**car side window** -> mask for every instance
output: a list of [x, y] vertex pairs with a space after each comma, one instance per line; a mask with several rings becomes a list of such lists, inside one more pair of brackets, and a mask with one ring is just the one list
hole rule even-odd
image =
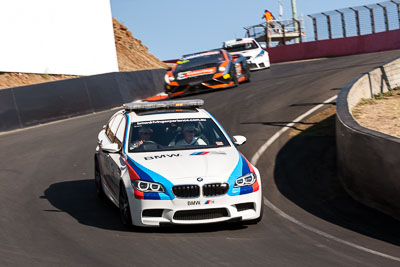
[[118, 114], [116, 114], [114, 118], [110, 121], [109, 125], [107, 128], [107, 135], [111, 142], [114, 142], [116, 132], [120, 123], [124, 116], [120, 113]]
[[126, 125], [126, 120], [125, 115], [122, 119], [116, 132], [115, 138], [114, 142], [118, 144], [119, 149], [122, 148], [123, 140], [124, 140], [124, 136]]
[[112, 140], [111, 127], [115, 120], [116, 115], [113, 115], [109, 121], [106, 127], [105, 132], [109, 139]]

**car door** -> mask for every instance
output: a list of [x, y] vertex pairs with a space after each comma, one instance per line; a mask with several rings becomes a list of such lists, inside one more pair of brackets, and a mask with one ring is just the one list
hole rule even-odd
[[114, 143], [117, 143], [120, 150], [120, 152], [118, 153], [110, 153], [109, 155], [110, 163], [110, 178], [114, 187], [114, 189], [117, 195], [118, 198], [119, 195], [119, 186], [121, 178], [121, 174], [124, 169], [126, 168], [126, 164], [122, 158], [122, 152], [124, 141], [125, 131], [127, 126], [126, 123], [126, 117], [124, 116], [121, 121], [115, 135]]
[[[116, 201], [118, 200], [118, 184], [116, 184], [113, 178], [115, 171], [116, 173], [115, 167], [113, 161], [113, 155], [119, 153], [112, 153], [106, 152], [100, 149], [100, 158], [103, 169], [103, 175], [105, 184], [108, 190]], [[105, 130], [106, 138], [103, 138], [101, 146], [108, 144], [115, 143], [115, 136], [119, 126], [124, 117], [124, 115], [120, 112], [116, 114], [110, 121]]]

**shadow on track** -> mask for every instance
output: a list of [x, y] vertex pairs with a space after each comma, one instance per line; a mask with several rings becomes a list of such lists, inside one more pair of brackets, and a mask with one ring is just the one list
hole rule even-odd
[[140, 227], [142, 228], [132, 227], [130, 228], [124, 227], [120, 220], [118, 208], [111, 203], [111, 201], [104, 199], [100, 199], [96, 196], [94, 179], [80, 180], [63, 182], [52, 184], [45, 190], [44, 195], [40, 197], [48, 200], [56, 209], [44, 211], [49, 212], [65, 212], [74, 218], [80, 223], [86, 225], [109, 230], [142, 232], [145, 233], [195, 233], [223, 231], [234, 231], [247, 228], [247, 226], [239, 223], [223, 223], [203, 225], [184, 225], [155, 228], [154, 227], [148, 228]]
[[298, 135], [290, 139], [286, 145], [280, 150], [276, 158], [274, 174], [275, 182], [281, 193], [290, 200], [305, 210], [325, 220], [364, 235], [396, 245], [400, 245], [400, 233], [398, 230], [399, 222], [393, 218], [361, 204], [350, 197], [341, 185], [336, 170], [335, 116], [331, 116], [307, 129]]

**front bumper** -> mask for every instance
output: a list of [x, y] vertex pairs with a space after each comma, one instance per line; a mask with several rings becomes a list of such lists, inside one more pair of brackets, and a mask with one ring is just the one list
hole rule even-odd
[[270, 68], [270, 65], [269, 56], [265, 54], [263, 56], [247, 60], [248, 65], [250, 70], [258, 70], [268, 68]]
[[235, 85], [235, 83], [232, 77], [228, 79], [225, 79], [222, 77], [218, 78], [214, 78], [209, 80], [199, 81], [187, 82], [184, 84], [180, 84], [176, 85], [166, 84], [165, 87], [165, 92], [169, 94], [179, 92], [184, 92], [192, 90], [203, 90], [212, 89], [227, 88], [231, 87]]
[[172, 200], [151, 200], [135, 199], [132, 191], [129, 195], [130, 204], [133, 224], [139, 226], [159, 226], [165, 224], [204, 224], [231, 221], [243, 221], [256, 219], [260, 216], [262, 201], [261, 187], [258, 191], [244, 195], [230, 196], [226, 194], [222, 196], [214, 197], [182, 198], [176, 198]]

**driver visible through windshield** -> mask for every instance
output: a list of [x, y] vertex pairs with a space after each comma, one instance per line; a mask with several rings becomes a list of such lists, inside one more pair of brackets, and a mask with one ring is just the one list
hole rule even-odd
[[231, 45], [226, 45], [226, 47], [224, 49], [230, 52], [234, 52], [250, 50], [258, 48], [257, 44], [253, 41], [252, 42], [240, 43], [235, 44]]
[[196, 118], [192, 119], [182, 119], [160, 120], [137, 122], [131, 124], [131, 128], [129, 142], [129, 152], [141, 152], [160, 151], [171, 150], [194, 149], [199, 149], [221, 147], [230, 145], [222, 132], [212, 119], [200, 118]]

